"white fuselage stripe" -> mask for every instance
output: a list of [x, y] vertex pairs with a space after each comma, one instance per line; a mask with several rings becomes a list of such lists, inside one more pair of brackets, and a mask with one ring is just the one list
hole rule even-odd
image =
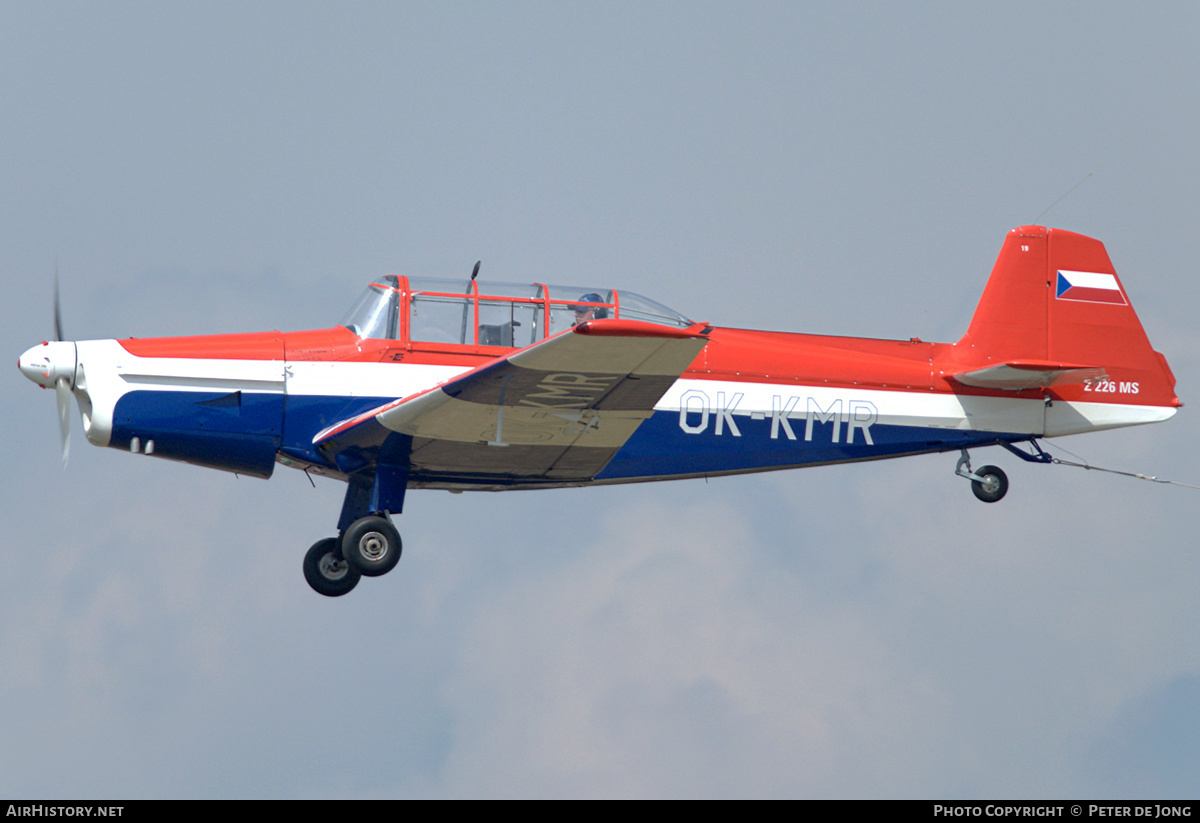
[[[757, 419], [803, 421], [812, 415], [869, 416], [877, 424], [1054, 436], [1161, 421], [1175, 414], [1172, 407], [1108, 403], [1055, 401], [1049, 408], [1039, 399], [843, 387], [679, 378], [655, 406], [655, 411], [684, 414], [704, 410], [727, 417], [746, 416]], [[88, 436], [100, 445], [106, 445], [112, 410], [120, 396], [135, 388], [159, 391], [248, 391], [304, 396], [364, 397], [399, 399], [424, 391], [470, 370], [464, 366], [442, 366], [422, 364], [141, 357], [128, 352], [115, 340], [80, 341], [77, 352], [85, 389], [91, 397], [97, 429]]]
[[1172, 407], [1126, 404], [1057, 401], [1048, 408], [1044, 400], [996, 396], [960, 395], [942, 393], [717, 380], [682, 379], [678, 380], [655, 406], [655, 411], [684, 412], [691, 409], [763, 419], [781, 418], [804, 421], [812, 414], [825, 415], [836, 413], [847, 419], [856, 408], [873, 415], [873, 423], [934, 428], [1059, 436], [1101, 429], [1163, 421], [1176, 413]]

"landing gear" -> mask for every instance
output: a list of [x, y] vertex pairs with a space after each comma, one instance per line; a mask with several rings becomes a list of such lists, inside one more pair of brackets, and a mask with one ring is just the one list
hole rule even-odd
[[991, 465], [986, 465], [974, 472], [971, 467], [969, 454], [966, 449], [962, 449], [962, 453], [955, 470], [956, 475], [970, 479], [973, 493], [980, 500], [987, 503], [997, 502], [1003, 498], [1007, 492], [1009, 483], [1005, 472], [998, 467]]
[[317, 542], [308, 550], [303, 563], [304, 576], [311, 587], [318, 593], [328, 597], [338, 597], [351, 591], [359, 582], [361, 575], [357, 570], [350, 567], [342, 557], [337, 538], [327, 538]]
[[1008, 480], [1006, 475], [999, 467], [988, 465], [979, 469], [976, 474], [983, 478], [982, 480], [972, 480], [971, 484], [973, 493], [979, 500], [989, 503], [997, 502], [1005, 496], [1008, 488]]
[[407, 482], [407, 470], [403, 467], [388, 463], [378, 463], [374, 467], [350, 475], [338, 525], [338, 537], [321, 540], [309, 550], [304, 562], [304, 574], [311, 587], [322, 595], [333, 597], [345, 594], [355, 587], [362, 576], [377, 577], [391, 571], [400, 559], [402, 548], [401, 538], [391, 519], [402, 511]]
[[385, 516], [369, 515], [355, 521], [343, 535], [341, 544], [342, 554], [348, 564], [360, 574], [372, 577], [383, 575], [394, 568], [401, 556], [402, 545], [399, 533]]
[[402, 547], [400, 535], [387, 517], [378, 515], [369, 515], [354, 522], [340, 538], [327, 538], [319, 541], [310, 548], [305, 557], [303, 567], [305, 577], [310, 586], [320, 594], [330, 597], [338, 597], [351, 591], [363, 576], [379, 576], [393, 569], [400, 558]]

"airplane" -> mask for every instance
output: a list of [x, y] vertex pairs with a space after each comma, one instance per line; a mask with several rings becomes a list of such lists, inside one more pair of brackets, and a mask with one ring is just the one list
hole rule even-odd
[[1008, 476], [994, 465], [972, 469], [969, 450], [998, 445], [1028, 462], [1052, 462], [1038, 442], [1045, 438], [1165, 421], [1181, 407], [1168, 361], [1152, 347], [1100, 240], [1038, 225], [1010, 230], [965, 335], [955, 343], [872, 339], [718, 327], [694, 321], [648, 298], [612, 287], [478, 282], [479, 268], [457, 280], [390, 275], [373, 280], [339, 325], [319, 330], [140, 339], [63, 341], [55, 295], [56, 337], [21, 354], [18, 367], [31, 381], [57, 392], [65, 462], [69, 437], [70, 395], [76, 397], [88, 441], [98, 445], [267, 479], [277, 464], [347, 482], [336, 535], [316, 541], [303, 558], [304, 577], [316, 592], [334, 598], [395, 567], [403, 548], [395, 523], [410, 488], [460, 491], [540, 489], [717, 476], [959, 451], [955, 474], [969, 480], [976, 498], [994, 504], [1008, 492]]

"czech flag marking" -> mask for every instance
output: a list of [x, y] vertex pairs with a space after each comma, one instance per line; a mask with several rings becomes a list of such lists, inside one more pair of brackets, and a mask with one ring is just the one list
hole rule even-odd
[[1056, 296], [1059, 299], [1086, 302], [1105, 303], [1119, 305], [1128, 305], [1114, 275], [1102, 273], [1058, 270]]

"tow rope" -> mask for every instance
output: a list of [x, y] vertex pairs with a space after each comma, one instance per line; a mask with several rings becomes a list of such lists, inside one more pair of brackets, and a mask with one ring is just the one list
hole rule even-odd
[[1091, 471], [1096, 471], [1114, 474], [1166, 485], [1171, 485], [1200, 490], [1200, 485], [1191, 484], [1139, 473], [1099, 467], [1091, 464], [1085, 458], [1070, 451], [1059, 445], [1055, 444], [1053, 448], [1064, 452], [1083, 462], [1076, 462], [1055, 457], [1051, 457], [1051, 463], [1059, 465], [1080, 468]]

